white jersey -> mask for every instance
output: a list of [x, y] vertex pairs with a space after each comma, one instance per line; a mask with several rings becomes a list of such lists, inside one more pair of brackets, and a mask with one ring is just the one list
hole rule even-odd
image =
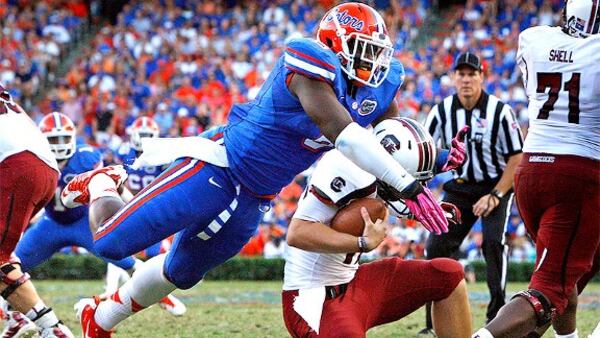
[[520, 34], [517, 57], [517, 61], [522, 72], [529, 103], [528, 109], [530, 125], [523, 150], [528, 153], [570, 154], [600, 160], [600, 35], [593, 35], [587, 38], [575, 38], [563, 32], [560, 27], [539, 26], [527, 29]]
[[11, 104], [0, 101], [0, 131], [0, 162], [12, 155], [26, 151], [30, 151], [54, 169], [58, 171], [58, 166], [55, 157], [51, 151], [50, 146], [47, 139], [31, 119], [24, 113], [20, 113], [11, 109]]
[[[325, 154], [317, 164], [313, 172], [308, 185], [308, 190], [299, 202], [297, 210], [293, 217], [304, 220], [329, 224], [339, 209], [354, 199], [366, 197], [376, 197], [375, 177], [357, 166], [337, 150], [331, 150]], [[347, 283], [352, 280], [358, 267], [360, 253], [336, 254], [330, 254], [311, 252], [288, 246], [284, 256], [286, 260], [283, 290], [308, 289], [323, 286], [329, 286]], [[400, 202], [395, 202], [396, 208], [404, 209], [404, 205]]]

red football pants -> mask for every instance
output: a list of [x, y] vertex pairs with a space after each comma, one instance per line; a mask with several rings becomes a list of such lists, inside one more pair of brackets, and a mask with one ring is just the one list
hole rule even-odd
[[448, 297], [464, 277], [463, 267], [454, 260], [446, 258], [440, 258], [429, 261], [419, 260], [412, 260], [406, 261], [399, 258], [388, 258], [365, 264], [359, 267], [354, 279], [350, 282], [345, 293], [335, 299], [326, 299], [323, 305], [319, 336], [315, 333], [293, 308], [294, 299], [298, 294], [298, 290], [283, 291], [282, 296], [283, 313], [285, 324], [290, 334], [294, 337], [337, 337], [344, 338], [365, 337], [369, 328], [398, 320], [413, 312], [428, 302], [441, 300]]
[[[595, 255], [598, 250], [600, 242], [600, 162], [577, 156], [538, 154], [526, 154], [516, 171], [515, 183], [518, 208], [529, 234], [536, 243], [537, 261], [529, 287], [543, 293], [557, 309], [558, 313], [562, 314], [567, 304], [569, 297], [578, 281], [591, 270]], [[542, 160], [546, 162], [536, 162]]]
[[38, 212], [53, 198], [58, 178], [58, 172], [50, 167], [46, 163], [30, 152], [26, 151], [11, 156], [0, 162], [0, 265], [9, 261], [10, 256], [31, 218]]

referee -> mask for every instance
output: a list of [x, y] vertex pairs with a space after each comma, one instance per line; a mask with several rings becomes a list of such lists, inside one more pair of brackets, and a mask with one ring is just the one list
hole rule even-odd
[[[521, 131], [512, 109], [493, 95], [488, 94], [482, 89], [483, 79], [481, 61], [474, 53], [464, 53], [458, 57], [454, 67], [453, 77], [456, 90], [456, 94], [447, 97], [440, 103], [433, 107], [427, 118], [426, 127], [435, 140], [442, 148], [449, 149], [453, 137], [463, 126], [468, 125], [470, 129], [466, 136], [467, 159], [462, 167], [454, 171], [454, 179], [444, 185], [445, 196], [444, 201], [455, 204], [462, 212], [462, 223], [451, 227], [447, 233], [439, 235], [430, 234], [426, 247], [427, 259], [439, 257], [455, 257], [459, 247], [479, 217], [482, 217], [483, 233], [482, 250], [487, 264], [487, 282], [491, 297], [487, 312], [487, 321], [493, 319], [498, 311], [505, 303], [505, 288], [507, 265], [507, 246], [505, 240], [505, 232], [513, 195], [513, 180], [515, 170], [521, 159], [523, 141]], [[428, 306], [427, 317], [427, 327], [431, 328], [431, 314]]]

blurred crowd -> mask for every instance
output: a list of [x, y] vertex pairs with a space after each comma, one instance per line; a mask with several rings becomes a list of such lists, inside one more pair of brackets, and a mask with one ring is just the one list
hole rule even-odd
[[[28, 108], [35, 120], [52, 111], [61, 111], [77, 123], [79, 140], [104, 149], [107, 163], [122, 143], [128, 140], [128, 127], [137, 116], [152, 116], [159, 125], [161, 136], [173, 137], [198, 135], [207, 128], [226, 123], [228, 111], [233, 104], [252, 100], [280, 55], [287, 40], [295, 37], [315, 35], [318, 22], [326, 10], [338, 2], [333, 0], [213, 1], [169, 0], [131, 0], [119, 13], [114, 25], [104, 25], [71, 64], [65, 76], [51, 79], [54, 85], [50, 86], [37, 105]], [[496, 95], [513, 107], [526, 128], [526, 98], [515, 62], [518, 32], [532, 25], [555, 24], [560, 18], [561, 0], [508, 0], [500, 2], [467, 0], [467, 5], [440, 12], [441, 24], [422, 47], [413, 48], [432, 6], [432, 0], [372, 0], [367, 2], [382, 12], [396, 49], [395, 55], [404, 65], [407, 75], [397, 100], [402, 115], [423, 121], [432, 105], [454, 91], [449, 71], [457, 54], [467, 50], [479, 53], [484, 60], [485, 90]], [[30, 100], [40, 89], [40, 83], [53, 74], [74, 33], [89, 14], [90, 7], [82, 0], [46, 1], [0, 0], [1, 32], [0, 79], [20, 102]], [[270, 211], [266, 213], [257, 235], [243, 250], [243, 254], [280, 257], [285, 246], [285, 230], [306, 183], [306, 175], [301, 175], [277, 197]], [[370, 256], [375, 257], [393, 255], [409, 258], [422, 258], [427, 232], [415, 222], [391, 219], [390, 237]], [[513, 260], [531, 260], [534, 253], [515, 207], [509, 223]], [[462, 247], [462, 257], [472, 259], [480, 258], [481, 230], [476, 227]], [[438, 194], [446, 176], [432, 184]]]
[[0, 46], [0, 82], [10, 89], [11, 94], [28, 111], [33, 109], [34, 97], [39, 94], [46, 81], [54, 83], [56, 69], [68, 48], [78, 36], [89, 14], [89, 9], [84, 0], [65, 0], [61, 1], [51, 0], [38, 1], [18, 0], [0, 0]]

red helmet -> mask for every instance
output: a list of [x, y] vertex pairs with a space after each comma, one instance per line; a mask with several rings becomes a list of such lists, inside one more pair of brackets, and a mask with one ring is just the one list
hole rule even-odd
[[320, 22], [317, 37], [319, 41], [331, 49], [339, 57], [342, 64], [342, 69], [350, 79], [362, 84], [377, 88], [385, 79], [389, 71], [393, 53], [393, 46], [382, 17], [376, 10], [365, 4], [349, 2], [341, 4], [328, 11]]
[[40, 129], [49, 142], [51, 150], [57, 160], [64, 160], [72, 157], [76, 149], [76, 129], [74, 124], [69, 117], [61, 113], [54, 112], [44, 116], [38, 125]]
[[134, 149], [138, 151], [142, 151], [142, 147], [141, 138], [150, 137], [158, 137], [159, 135], [160, 129], [157, 123], [150, 117], [144, 116], [137, 118], [133, 123], [130, 130], [131, 134], [131, 144]]

